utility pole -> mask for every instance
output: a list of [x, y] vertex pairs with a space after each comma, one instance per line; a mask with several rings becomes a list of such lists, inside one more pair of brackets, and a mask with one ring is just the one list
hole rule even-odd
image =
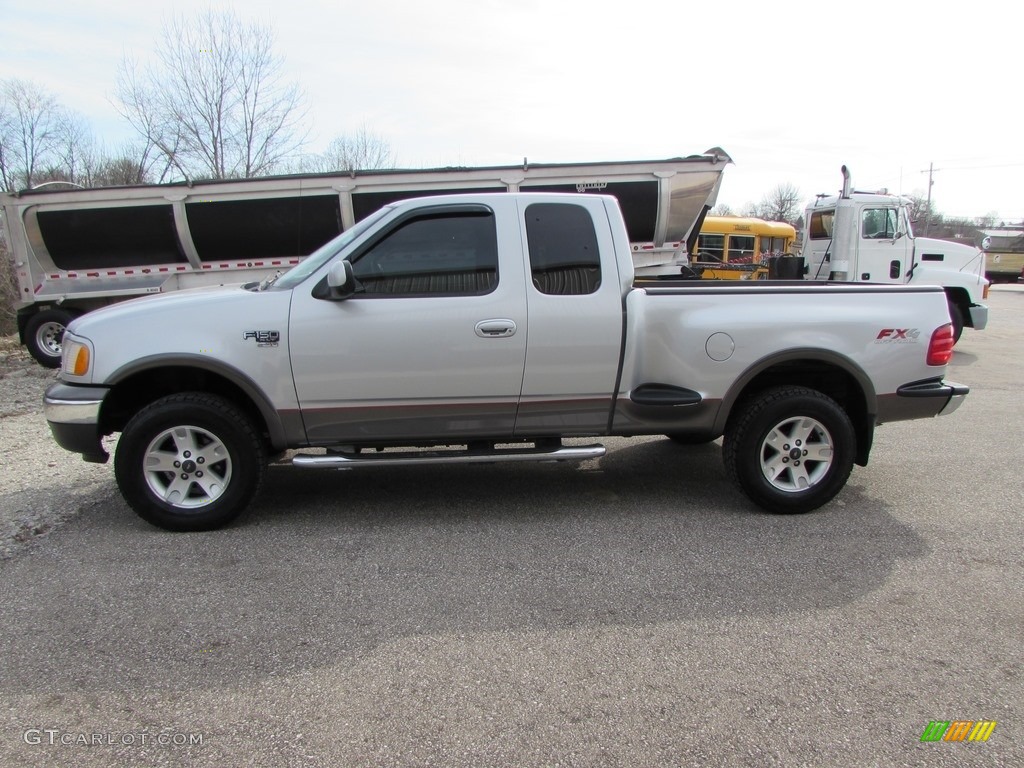
[[932, 211], [931, 208], [931, 203], [933, 180], [933, 163], [930, 163], [928, 171], [928, 187], [926, 209], [926, 215], [924, 236], [927, 237], [929, 233], [930, 223]]

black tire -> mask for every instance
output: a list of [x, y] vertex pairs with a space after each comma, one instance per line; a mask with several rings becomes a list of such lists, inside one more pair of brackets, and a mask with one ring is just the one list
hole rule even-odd
[[[250, 418], [223, 397], [194, 392], [167, 396], [149, 405], [132, 418], [122, 432], [115, 454], [115, 475], [122, 495], [139, 516], [155, 526], [173, 531], [196, 531], [211, 530], [228, 524], [246, 509], [261, 485], [266, 463], [266, 450]], [[161, 459], [165, 459], [166, 469], [147, 468], [146, 462]]]
[[764, 390], [737, 408], [726, 429], [723, 445], [723, 458], [728, 475], [752, 501], [767, 511], [779, 514], [805, 513], [818, 508], [833, 498], [844, 486], [852, 470], [856, 448], [856, 435], [849, 416], [834, 400], [815, 390], [797, 386], [784, 386]]
[[48, 309], [36, 313], [29, 318], [26, 324], [24, 333], [25, 345], [32, 357], [40, 364], [48, 368], [57, 368], [61, 365], [62, 338], [67, 326], [75, 316], [72, 312], [61, 309]]
[[953, 327], [954, 343], [958, 342], [963, 332], [964, 326], [964, 319], [963, 312], [958, 304], [951, 300], [947, 302], [952, 325]]

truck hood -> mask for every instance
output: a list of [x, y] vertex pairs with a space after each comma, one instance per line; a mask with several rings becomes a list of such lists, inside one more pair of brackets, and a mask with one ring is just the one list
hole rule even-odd
[[979, 257], [984, 253], [977, 248], [948, 240], [942, 240], [919, 236], [915, 236], [914, 240], [918, 251], [922, 253], [937, 252], [956, 255], [957, 259], [966, 262], [975, 257]]
[[929, 254], [933, 257], [941, 256], [942, 266], [947, 269], [976, 275], [983, 280], [985, 259], [983, 251], [974, 247], [950, 241], [914, 236], [914, 254], [916, 263], [929, 262]]
[[237, 284], [200, 287], [160, 294], [146, 295], [113, 304], [90, 312], [72, 321], [67, 329], [79, 334], [88, 335], [86, 329], [96, 327], [98, 323], [103, 325], [132, 322], [134, 318], [148, 316], [154, 313], [177, 313], [184, 306], [196, 309], [212, 305], [221, 307], [235, 304], [240, 293], [250, 294], [241, 283]]
[[[119, 376], [126, 368], [203, 357], [208, 358], [211, 365], [243, 368], [254, 365], [251, 356], [256, 349], [271, 349], [287, 358], [287, 331], [291, 291], [250, 291], [240, 284], [192, 289], [127, 301], [89, 313], [69, 324], [68, 333], [88, 341], [93, 349], [92, 383], [103, 383]], [[263, 353], [264, 361], [271, 356]]]

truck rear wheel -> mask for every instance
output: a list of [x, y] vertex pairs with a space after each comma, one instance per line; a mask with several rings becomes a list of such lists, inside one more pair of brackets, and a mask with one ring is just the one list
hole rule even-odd
[[834, 400], [815, 390], [796, 386], [785, 386], [764, 390], [740, 407], [726, 429], [723, 445], [723, 458], [728, 475], [750, 499], [769, 512], [787, 514], [809, 512], [828, 502], [843, 488], [852, 470], [856, 446], [855, 430], [847, 414]]
[[67, 326], [74, 317], [72, 313], [63, 309], [47, 309], [36, 313], [29, 318], [26, 324], [24, 333], [25, 345], [32, 357], [40, 364], [48, 368], [58, 368], [61, 363], [62, 339]]
[[197, 531], [214, 529], [230, 523], [248, 506], [261, 484], [266, 462], [264, 446], [250, 418], [224, 398], [202, 393], [185, 393], [165, 397], [146, 407], [132, 418], [122, 432], [115, 454], [115, 476], [123, 496], [136, 513], [153, 525], [172, 531]]

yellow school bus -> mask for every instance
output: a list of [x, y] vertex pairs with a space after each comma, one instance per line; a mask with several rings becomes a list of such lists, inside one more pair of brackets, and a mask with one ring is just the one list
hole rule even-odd
[[703, 224], [691, 257], [694, 265], [700, 269], [704, 278], [715, 279], [764, 279], [768, 277], [769, 257], [791, 253], [796, 237], [795, 228], [787, 223], [766, 221], [758, 218], [726, 216], [707, 216]]
[[701, 229], [693, 255], [699, 262], [754, 263], [762, 261], [773, 255], [780, 255], [791, 252], [796, 238], [795, 228], [787, 223], [766, 221], [758, 218], [726, 216], [707, 216]]

